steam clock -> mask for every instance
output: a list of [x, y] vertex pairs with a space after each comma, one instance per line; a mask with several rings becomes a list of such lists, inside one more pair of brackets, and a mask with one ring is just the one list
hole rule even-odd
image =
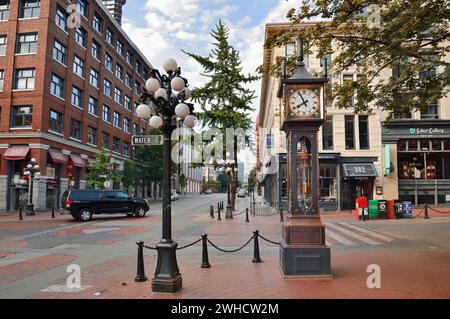
[[278, 97], [283, 98], [284, 106], [284, 117], [281, 129], [286, 133], [287, 143], [287, 177], [288, 199], [288, 213], [286, 221], [282, 227], [282, 238], [280, 246], [280, 267], [284, 277], [332, 277], [330, 262], [330, 248], [325, 245], [325, 228], [320, 219], [319, 208], [319, 169], [317, 136], [319, 129], [325, 118], [325, 84], [328, 80], [326, 76], [322, 78], [315, 77], [306, 70], [303, 58], [302, 40], [297, 40], [298, 53], [297, 59], [297, 67], [294, 74], [288, 79], [283, 71]]

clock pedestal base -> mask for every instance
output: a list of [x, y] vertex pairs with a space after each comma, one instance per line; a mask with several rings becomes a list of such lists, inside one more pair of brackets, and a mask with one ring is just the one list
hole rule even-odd
[[331, 263], [330, 248], [325, 245], [325, 227], [321, 222], [319, 217], [298, 216], [289, 216], [289, 221], [283, 225], [283, 238], [280, 245], [280, 268], [284, 278], [332, 278], [331, 269]]

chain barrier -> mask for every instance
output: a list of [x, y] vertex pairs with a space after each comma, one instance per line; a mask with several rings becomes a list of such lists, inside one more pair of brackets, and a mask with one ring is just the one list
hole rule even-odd
[[143, 245], [144, 248], [152, 250], [157, 250], [157, 248], [156, 247]]
[[259, 237], [265, 241], [272, 244], [279, 245], [280, 243], [281, 242], [277, 242], [270, 240], [259, 234]]
[[272, 216], [280, 213], [275, 212], [274, 213], [268, 214], [260, 214], [254, 213], [254, 215], [262, 217], [265, 217]]
[[232, 250], [226, 250], [219, 247], [209, 240], [209, 237], [207, 240], [213, 247], [222, 252], [227, 253], [232, 253], [237, 252], [241, 250], [249, 244], [254, 238], [254, 236], [250, 236], [252, 237], [242, 246], [236, 249]]
[[444, 212], [434, 209], [436, 208], [428, 207], [428, 209], [430, 209], [437, 213], [444, 214], [450, 214], [450, 212]]
[[178, 247], [177, 246], [177, 250], [181, 250], [192, 246], [196, 244], [202, 240], [202, 238], [199, 239], [191, 243], [184, 246]]
[[417, 215], [412, 217], [413, 219], [419, 217], [423, 212], [425, 208], [422, 208], [418, 214]]
[[245, 208], [243, 211], [239, 213], [233, 214], [233, 216], [238, 216], [246, 212]]

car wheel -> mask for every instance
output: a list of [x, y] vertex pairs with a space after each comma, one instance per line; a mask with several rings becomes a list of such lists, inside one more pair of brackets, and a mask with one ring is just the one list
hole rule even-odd
[[78, 219], [84, 222], [88, 221], [92, 219], [92, 213], [90, 209], [84, 208], [82, 210], [81, 208], [78, 214]]
[[144, 217], [146, 215], [146, 211], [144, 206], [138, 206], [137, 208], [136, 206], [135, 212], [135, 216], [138, 217]]

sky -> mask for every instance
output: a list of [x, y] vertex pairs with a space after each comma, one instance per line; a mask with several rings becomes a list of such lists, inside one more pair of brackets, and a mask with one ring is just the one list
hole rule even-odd
[[[188, 79], [191, 87], [201, 86], [208, 79], [201, 75], [202, 69], [198, 63], [184, 54], [181, 49], [205, 56], [210, 53], [212, 38], [209, 33], [221, 19], [230, 29], [230, 44], [240, 51], [244, 73], [255, 74], [256, 68], [263, 63], [263, 47], [265, 23], [286, 21], [286, 12], [298, 1], [290, 0], [184, 0], [128, 0], [123, 9], [122, 26], [127, 33], [154, 67], [162, 70], [162, 63], [169, 57], [174, 58], [181, 67], [183, 76]], [[260, 81], [251, 84], [250, 88], [255, 91], [256, 97], [253, 102], [254, 111], [251, 115], [254, 121], [259, 108], [260, 90]]]

